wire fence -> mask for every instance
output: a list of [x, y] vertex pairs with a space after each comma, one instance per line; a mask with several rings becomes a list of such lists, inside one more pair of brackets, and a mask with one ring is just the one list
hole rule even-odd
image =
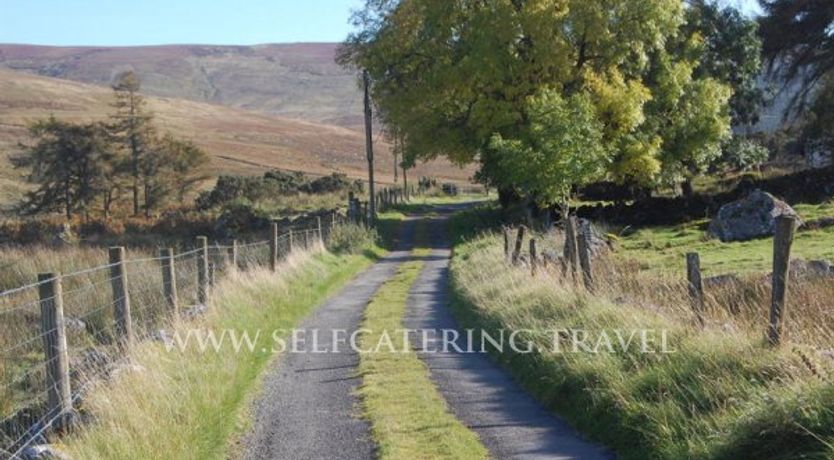
[[233, 271], [243, 271], [263, 267], [277, 268], [279, 262], [294, 252], [322, 248], [329, 240], [334, 226], [343, 222], [334, 211], [324, 226], [320, 217], [313, 226], [280, 232], [273, 223], [270, 236], [265, 240], [208, 244], [206, 238], [199, 238], [195, 248], [176, 253], [171, 249], [161, 249], [158, 256], [126, 258], [123, 248], [112, 248], [108, 264], [66, 273], [42, 273], [36, 282], [0, 292], [0, 459], [19, 458], [28, 446], [46, 443], [50, 436], [58, 435], [70, 425], [84, 393], [129, 363], [129, 348], [133, 342], [148, 340], [164, 340], [165, 328], [175, 319], [186, 319], [200, 314], [208, 308], [209, 294], [216, 283]]
[[[642, 261], [614, 257], [606, 250], [607, 245], [588, 221], [571, 218], [566, 220], [564, 230], [541, 234], [532, 233], [523, 226], [503, 229], [503, 255], [506, 262], [529, 271], [542, 282], [550, 278], [555, 285], [564, 285], [610, 299], [617, 304], [639, 306], [652, 309], [677, 322], [700, 330], [711, 329], [736, 334], [742, 331], [763, 336], [772, 347], [787, 344], [785, 337], [790, 336], [790, 347], [795, 350], [805, 347], [819, 351], [821, 356], [827, 356], [834, 343], [834, 317], [830, 300], [834, 295], [830, 269], [826, 266], [816, 267], [813, 263], [791, 258], [791, 247], [797, 226], [795, 219], [786, 216], [777, 218], [777, 225], [773, 240], [773, 268], [770, 273], [726, 274], [703, 277], [700, 255], [696, 252], [681, 254], [679, 270], [661, 273], [641, 274]], [[834, 365], [827, 358], [821, 366], [834, 369]]]

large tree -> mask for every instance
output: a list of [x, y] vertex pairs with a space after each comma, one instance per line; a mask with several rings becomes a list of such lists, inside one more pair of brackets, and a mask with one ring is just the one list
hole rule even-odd
[[144, 198], [143, 207], [146, 217], [150, 217], [153, 211], [170, 201], [183, 202], [187, 194], [192, 191], [201, 182], [208, 178], [204, 169], [209, 157], [193, 143], [179, 140], [169, 134], [159, 138], [154, 138], [148, 143], [147, 150], [140, 163], [140, 175]]
[[139, 78], [131, 70], [118, 75], [113, 86], [115, 99], [114, 104], [115, 112], [113, 119], [112, 131], [114, 135], [124, 146], [128, 153], [124, 166], [132, 178], [131, 188], [133, 204], [133, 214], [137, 216], [140, 212], [140, 193], [142, 158], [149, 142], [150, 125], [152, 117], [147, 110], [145, 101], [139, 92], [141, 85]]
[[[508, 168], [526, 172], [529, 158], [563, 157], [563, 152], [544, 150], [555, 143], [553, 134], [581, 118], [562, 119], [550, 129], [534, 129], [542, 125], [539, 98], [546, 94], [558, 94], [557, 110], [567, 114], [585, 113], [582, 105], [589, 102], [601, 135], [584, 137], [585, 151], [605, 153], [591, 156], [619, 179], [654, 183], [663, 168], [674, 176], [700, 167], [702, 157], [712, 155], [712, 144], [723, 136], [729, 124], [726, 107], [729, 91], [712, 77], [695, 75], [691, 56], [675, 47], [691, 40], [684, 28], [685, 8], [681, 0], [488, 0], [483, 2], [423, 0], [370, 0], [355, 18], [359, 31], [350, 36], [340, 52], [341, 63], [368, 70], [373, 80], [373, 94], [385, 124], [395, 126], [404, 135], [407, 156], [426, 160], [441, 154], [459, 163], [480, 162], [479, 178], [492, 185], [555, 198], [545, 185], [550, 180], [561, 191], [566, 174], [558, 168], [537, 169], [535, 177], [507, 173]], [[679, 80], [663, 88], [654, 74], [659, 62], [667, 62], [677, 72], [670, 78]], [[680, 88], [685, 100], [648, 107], [650, 102]], [[705, 139], [709, 144], [696, 152], [680, 151]], [[669, 114], [680, 115], [674, 123], [667, 122]], [[583, 182], [584, 177], [576, 177], [573, 186]]]
[[24, 152], [12, 159], [15, 167], [29, 169], [28, 179], [38, 187], [29, 193], [19, 208], [25, 213], [29, 214], [62, 210], [68, 220], [76, 213], [81, 213], [87, 218], [95, 201], [108, 188], [107, 173], [114, 157], [112, 147], [109, 143], [104, 127], [99, 124], [76, 124], [60, 121], [53, 117], [46, 120], [36, 122], [29, 126], [30, 136], [36, 141], [33, 145], [25, 148]]
[[755, 20], [745, 16], [738, 9], [729, 6], [721, 7], [716, 0], [691, 0], [687, 13], [687, 21], [684, 30], [688, 35], [699, 34], [703, 40], [703, 46], [698, 61], [698, 65], [694, 72], [697, 78], [712, 78], [731, 87], [734, 92], [729, 102], [734, 125], [749, 125], [757, 122], [764, 99], [764, 94], [758, 83], [762, 65], [762, 41], [758, 33], [758, 24]]
[[792, 102], [793, 108], [800, 111], [804, 108], [815, 85], [834, 71], [834, 3], [830, 0], [759, 0], [765, 14], [761, 19], [761, 32], [764, 42], [763, 50], [771, 65], [787, 82], [800, 81], [802, 89], [795, 96]]

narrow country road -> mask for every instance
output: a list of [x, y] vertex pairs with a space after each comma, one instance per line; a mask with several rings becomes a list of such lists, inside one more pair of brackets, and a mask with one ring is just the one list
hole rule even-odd
[[343, 289], [318, 308], [299, 328], [308, 331], [318, 330], [322, 339], [321, 349], [330, 351], [325, 353], [284, 353], [264, 381], [262, 391], [255, 404], [255, 418], [252, 431], [244, 441], [244, 459], [285, 459], [316, 460], [329, 459], [360, 460], [373, 459], [374, 446], [370, 437], [368, 424], [359, 417], [359, 404], [354, 392], [360, 381], [356, 373], [359, 357], [346, 345], [339, 346], [338, 352], [333, 352], [329, 339], [332, 330], [346, 330], [348, 335], [358, 328], [365, 308], [379, 287], [396, 274], [398, 266], [408, 259], [413, 237], [414, 221], [406, 221], [397, 244], [398, 248], [347, 284]]
[[[553, 415], [528, 394], [503, 370], [485, 354], [456, 353], [451, 347], [449, 352], [419, 354], [430, 369], [432, 380], [449, 405], [455, 416], [478, 435], [495, 459], [610, 459], [615, 457], [601, 447], [586, 441], [563, 421]], [[454, 208], [440, 208], [439, 216], [431, 218], [428, 225], [432, 252], [426, 260], [422, 273], [410, 290], [405, 328], [421, 330], [457, 330], [461, 335], [460, 346], [465, 351], [468, 347], [465, 334], [461, 332], [450, 310], [448, 288], [449, 266], [451, 254], [444, 223]], [[416, 334], [416, 348], [425, 349], [420, 342], [421, 334]]]
[[[254, 428], [243, 442], [244, 459], [372, 459], [375, 451], [368, 423], [359, 418], [360, 408], [354, 391], [361, 382], [356, 374], [359, 356], [342, 344], [338, 352], [318, 353], [283, 353], [264, 381], [263, 390], [255, 404]], [[432, 380], [457, 418], [476, 433], [495, 459], [606, 459], [614, 457], [599, 447], [585, 441], [573, 430], [530, 397], [501, 369], [485, 355], [450, 353], [420, 354], [430, 369]], [[431, 255], [422, 257], [425, 263], [422, 273], [410, 290], [404, 327], [411, 329], [458, 329], [450, 311], [448, 295], [448, 275], [450, 251], [445, 229], [446, 220], [460, 205], [436, 207], [437, 215], [426, 217]], [[399, 266], [412, 258], [415, 221], [410, 219], [403, 224], [396, 250], [361, 274], [315, 311], [300, 327], [304, 331], [319, 330], [321, 337], [329, 337], [331, 329], [347, 330], [349, 334], [358, 328], [365, 308], [380, 286], [394, 276]], [[330, 349], [329, 343], [323, 343], [322, 349]]]

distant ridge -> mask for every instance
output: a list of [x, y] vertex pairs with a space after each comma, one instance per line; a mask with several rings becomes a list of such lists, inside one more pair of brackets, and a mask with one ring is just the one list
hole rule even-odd
[[164, 45], [129, 47], [113, 47], [79, 46], [63, 47], [17, 44], [0, 44], [0, 68], [103, 86], [108, 86], [117, 74], [126, 70], [136, 71], [143, 83], [143, 92], [155, 96], [185, 99], [353, 128], [361, 126], [361, 99], [354, 75], [337, 65], [334, 60], [338, 43], [293, 43], [289, 44], [265, 44], [248, 46], [214, 45]]
[[[168, 97], [148, 97], [149, 107], [155, 115], [158, 128], [197, 143], [211, 155], [214, 173], [261, 174], [272, 167], [316, 175], [342, 172], [357, 178], [366, 178], [367, 170], [365, 157], [364, 134], [356, 130], [309, 121], [286, 118], [275, 115]], [[10, 168], [8, 156], [19, 150], [19, 143], [27, 140], [26, 126], [29, 122], [52, 115], [68, 121], [88, 121], [105, 119], [111, 111], [112, 92], [109, 88], [0, 69], [0, 205], [19, 200], [25, 188], [20, 172]], [[445, 180], [466, 181], [472, 174], [473, 170], [456, 168], [444, 161], [436, 161], [419, 167], [410, 173], [413, 180], [428, 174]], [[375, 142], [377, 156], [377, 180], [388, 182], [393, 180], [393, 159], [386, 143], [379, 139]]]

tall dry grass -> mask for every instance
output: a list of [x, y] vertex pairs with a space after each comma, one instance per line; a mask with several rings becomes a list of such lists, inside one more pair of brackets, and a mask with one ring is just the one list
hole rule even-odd
[[[825, 305], [834, 299], [832, 288], [821, 281], [794, 281], [788, 328], [790, 342], [777, 350], [766, 346], [765, 336], [769, 290], [759, 278], [742, 279], [740, 287], [708, 288], [708, 321], [704, 330], [698, 327], [689, 304], [683, 273], [652, 277], [636, 277], [634, 269], [610, 259], [596, 259], [596, 287], [593, 293], [586, 292], [571, 276], [563, 276], [561, 267], [541, 268], [534, 279], [528, 266], [513, 267], [505, 261], [502, 242], [496, 234], [486, 234], [456, 246], [452, 269], [456, 313], [465, 326], [491, 330], [526, 330], [525, 338], [539, 347], [533, 354], [504, 353], [497, 356], [533, 394], [585, 432], [615, 448], [623, 458], [828, 458], [834, 454], [834, 390], [831, 383], [830, 359], [820, 349], [831, 346], [831, 324]], [[602, 352], [557, 353], [552, 351], [553, 330], [576, 329], [590, 332], [647, 330], [667, 332], [670, 354], [644, 353], [637, 349]], [[557, 235], [538, 236], [546, 250], [562, 250]]]
[[[124, 355], [118, 344], [114, 314], [115, 300], [107, 251], [103, 249], [74, 247], [67, 248], [29, 247], [16, 249], [3, 249], [1, 258], [9, 261], [0, 283], [0, 351], [0, 447], [9, 450], [33, 439], [31, 430], [46, 419], [46, 364], [44, 360], [37, 277], [37, 273], [48, 272], [61, 274], [72, 391], [74, 395], [82, 394], [85, 387], [109, 376]], [[155, 250], [128, 250], [126, 257], [127, 287], [130, 300], [133, 330], [138, 342], [159, 337], [162, 330], [170, 328], [173, 315], [163, 293], [161, 262]], [[231, 267], [229, 247], [216, 244], [210, 245], [208, 255], [214, 279], [219, 280], [245, 270], [256, 270], [268, 265], [270, 246], [266, 241], [241, 244], [238, 249], [238, 268]], [[195, 248], [178, 252], [174, 260], [180, 315], [189, 318], [204, 310], [198, 305], [198, 253]], [[304, 251], [319, 247], [317, 234], [310, 230], [296, 231], [292, 249]], [[290, 253], [289, 237], [283, 234], [278, 241], [279, 254], [283, 257]]]
[[[689, 294], [685, 260], [682, 256], [679, 270], [675, 272], [648, 272], [641, 269], [644, 262], [616, 257], [609, 251], [603, 251], [594, 260], [595, 294], [616, 304], [626, 304], [649, 310], [684, 324], [697, 325]], [[764, 338], [768, 323], [771, 295], [771, 278], [769, 273], [748, 273], [736, 275], [728, 274], [704, 279], [706, 329], [723, 331], [728, 333], [739, 332]], [[789, 280], [789, 292], [785, 330], [790, 342], [815, 348], [822, 352], [834, 349], [834, 282], [833, 277], [794, 269]], [[546, 252], [562, 254], [565, 236], [559, 230], [534, 236]], [[552, 267], [546, 273], [564, 282], [563, 267]]]

